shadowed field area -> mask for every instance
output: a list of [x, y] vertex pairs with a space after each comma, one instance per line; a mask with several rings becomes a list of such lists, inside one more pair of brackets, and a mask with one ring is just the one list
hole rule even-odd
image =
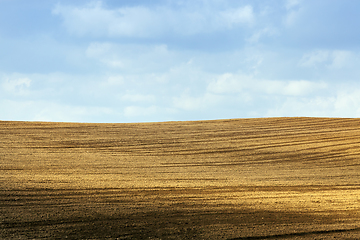
[[56, 238], [87, 239], [329, 239], [360, 239], [360, 119], [304, 118], [262, 118], [206, 121], [123, 124], [48, 123], [42, 122], [0, 122], [0, 239]]

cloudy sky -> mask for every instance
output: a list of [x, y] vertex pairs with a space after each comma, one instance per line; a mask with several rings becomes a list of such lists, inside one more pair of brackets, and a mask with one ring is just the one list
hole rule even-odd
[[22, 120], [96, 122], [135, 122], [290, 116], [360, 117], [360, 1], [346, 0], [154, 0], [105, 0], [101, 1], [71, 0], [0, 0], [0, 120]]

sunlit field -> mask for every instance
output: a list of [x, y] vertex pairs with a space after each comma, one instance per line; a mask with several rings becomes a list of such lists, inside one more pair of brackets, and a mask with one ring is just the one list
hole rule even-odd
[[304, 239], [360, 239], [360, 119], [326, 118], [262, 118], [207, 121], [121, 124], [52, 123], [42, 122], [14, 122], [0, 121], [0, 239], [57, 239], [61, 238], [80, 239]]

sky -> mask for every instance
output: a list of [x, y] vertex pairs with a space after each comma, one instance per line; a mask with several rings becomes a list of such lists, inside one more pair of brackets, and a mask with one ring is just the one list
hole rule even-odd
[[75, 122], [148, 122], [268, 117], [360, 117], [360, 1], [348, 0], [127, 0], [106, 0], [98, 1], [76, 0], [0, 0], [0, 120]]

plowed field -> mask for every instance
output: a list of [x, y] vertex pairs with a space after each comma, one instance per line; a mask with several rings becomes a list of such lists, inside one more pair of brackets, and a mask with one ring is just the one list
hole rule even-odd
[[207, 121], [124, 124], [51, 123], [41, 122], [16, 122], [0, 121], [0, 239], [11, 239], [204, 239], [360, 239], [360, 119], [326, 118], [262, 118]]

